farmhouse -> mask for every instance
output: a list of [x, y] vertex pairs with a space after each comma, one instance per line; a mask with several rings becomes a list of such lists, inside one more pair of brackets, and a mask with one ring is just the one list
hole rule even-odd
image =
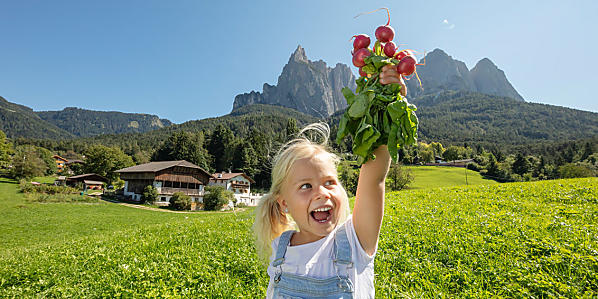
[[237, 203], [242, 203], [253, 206], [257, 204], [256, 198], [250, 194], [250, 189], [251, 183], [256, 183], [250, 177], [243, 173], [229, 173], [231, 172], [214, 173], [210, 179], [209, 185], [216, 185], [223, 186], [225, 189], [233, 192], [236, 199], [237, 199]]
[[120, 174], [120, 178], [125, 181], [124, 192], [124, 196], [129, 196], [134, 200], [141, 200], [142, 195], [145, 187], [151, 185], [155, 187], [159, 195], [156, 204], [161, 205], [168, 205], [170, 199], [175, 192], [181, 192], [191, 197], [192, 201], [192, 206], [196, 206], [203, 201], [203, 196], [204, 188], [209, 182], [211, 175], [200, 167], [183, 159], [178, 161], [171, 161], [151, 162], [114, 171]]
[[[68, 177], [65, 180], [67, 186], [75, 186], [80, 183], [84, 185], [84, 190], [103, 190], [103, 184], [109, 182], [109, 179], [97, 174], [93, 173], [84, 174]], [[60, 176], [56, 181], [60, 180]]]
[[58, 172], [60, 173], [64, 171], [65, 167], [68, 162], [68, 160], [58, 155], [53, 155], [53, 157], [55, 160]]

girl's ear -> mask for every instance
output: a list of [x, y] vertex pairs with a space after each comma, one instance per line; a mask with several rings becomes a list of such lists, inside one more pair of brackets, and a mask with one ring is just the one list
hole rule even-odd
[[281, 208], [281, 212], [282, 210], [283, 212], [287, 210], [288, 210], [288, 208], [286, 204], [286, 201], [280, 198], [282, 197], [278, 196], [277, 195], [276, 199], [278, 203]]

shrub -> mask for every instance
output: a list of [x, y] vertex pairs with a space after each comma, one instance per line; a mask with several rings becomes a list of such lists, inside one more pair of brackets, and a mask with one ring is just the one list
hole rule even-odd
[[414, 178], [411, 171], [397, 164], [393, 164], [390, 168], [387, 176], [386, 185], [390, 191], [396, 191], [404, 189], [406, 186], [412, 182]]
[[247, 207], [247, 204], [243, 203], [240, 203], [235, 206], [238, 208], [243, 208]]
[[217, 210], [221, 210], [223, 206], [227, 204], [234, 199], [234, 195], [232, 191], [225, 190], [225, 188], [221, 186], [209, 186], [205, 188], [206, 192], [203, 198], [204, 210], [211, 211]]
[[190, 210], [191, 206], [191, 200], [190, 196], [183, 194], [185, 193], [179, 192], [177, 192], [173, 194], [173, 195], [170, 199], [169, 204], [170, 202], [170, 207], [176, 210]]
[[558, 170], [561, 179], [562, 178], [576, 178], [591, 177], [595, 175], [592, 169], [582, 165], [578, 165], [573, 163], [569, 163], [559, 167]]
[[158, 193], [156, 188], [151, 185], [149, 185], [145, 187], [142, 195], [142, 200], [147, 202], [152, 203], [158, 198]]
[[19, 185], [21, 192], [26, 193], [51, 194], [49, 195], [60, 194], [79, 194], [80, 192], [78, 189], [70, 187], [64, 186], [58, 186], [42, 184], [40, 185], [34, 185], [26, 180], [20, 180]]
[[52, 195], [45, 193], [29, 193], [25, 195], [25, 199], [30, 202], [49, 203], [99, 203], [100, 199], [95, 197], [79, 195], [80, 194], [52, 194]]

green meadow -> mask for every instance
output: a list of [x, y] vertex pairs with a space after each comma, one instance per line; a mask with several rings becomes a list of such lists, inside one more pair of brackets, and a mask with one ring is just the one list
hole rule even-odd
[[405, 166], [412, 172], [414, 179], [412, 183], [408, 185], [407, 189], [423, 189], [441, 187], [446, 187], [462, 185], [480, 185], [497, 184], [497, 182], [493, 180], [483, 178], [478, 172], [459, 167], [435, 166]]
[[[598, 178], [588, 178], [525, 183], [489, 184], [408, 190], [387, 194], [385, 217], [375, 265], [377, 298], [463, 297], [579, 297], [594, 298], [598, 296]], [[18, 185], [8, 180], [0, 180], [0, 297], [28, 298], [37, 297], [89, 297], [256, 298], [265, 296], [268, 280], [265, 268], [258, 261], [251, 238], [252, 208], [238, 213], [220, 212], [171, 213], [137, 209], [101, 201], [93, 202], [46, 203], [30, 202], [17, 189]]]

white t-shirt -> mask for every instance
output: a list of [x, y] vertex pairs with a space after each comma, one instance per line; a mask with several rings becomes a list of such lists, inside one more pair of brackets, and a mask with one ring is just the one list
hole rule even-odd
[[[336, 269], [333, 264], [334, 246], [334, 232], [341, 226], [338, 226], [335, 231], [323, 238], [314, 242], [295, 246], [287, 246], [284, 263], [281, 266], [283, 272], [287, 273], [315, 278], [327, 278], [336, 276]], [[349, 278], [352, 282], [354, 286], [354, 298], [374, 298], [374, 259], [375, 255], [369, 256], [362, 247], [357, 238], [353, 224], [351, 215], [348, 220], [344, 223], [352, 253], [352, 260], [354, 267], [350, 269]], [[276, 270], [271, 264], [275, 257], [280, 237], [272, 241], [272, 253], [267, 271], [270, 279], [267, 291], [267, 299], [272, 298], [274, 279]]]

